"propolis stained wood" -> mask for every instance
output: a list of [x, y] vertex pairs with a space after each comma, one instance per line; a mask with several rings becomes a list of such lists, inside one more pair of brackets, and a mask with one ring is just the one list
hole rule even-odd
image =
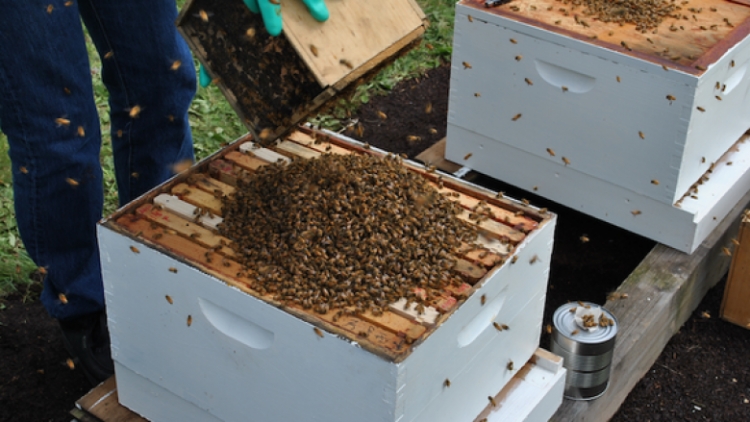
[[[241, 268], [232, 249], [204, 218], [221, 218], [221, 209], [206, 212], [216, 198], [233, 189], [232, 178], [254, 169], [241, 165], [252, 149], [241, 152], [242, 139], [102, 221], [99, 227], [103, 274], [120, 400], [124, 405], [152, 420], [210, 420], [409, 421], [456, 420], [478, 414], [487, 404], [487, 397], [499, 391], [531, 356], [538, 344], [556, 216], [445, 175], [441, 180], [444, 190], [452, 190], [467, 204], [478, 198], [513, 215], [514, 222], [497, 221], [523, 236], [512, 240], [503, 232], [485, 228], [478, 242], [482, 245], [462, 250], [458, 265], [450, 274], [457, 282], [440, 294], [422, 316], [396, 305], [382, 314], [336, 315], [334, 311], [321, 314], [255, 292], [253, 269]], [[297, 144], [284, 153], [307, 147], [310, 153], [383, 154], [320, 133], [300, 130], [283, 141]], [[434, 177], [427, 169], [405, 162], [415, 172]], [[510, 327], [499, 332], [492, 322]], [[508, 361], [518, 362], [512, 370]]]
[[[536, 1], [516, 0], [500, 7], [486, 8], [481, 0], [463, 0], [457, 4], [448, 119], [446, 158], [686, 252], [692, 252], [732, 206], [746, 188], [722, 181], [729, 202], [721, 204], [721, 196], [699, 197], [703, 202], [695, 211], [680, 199], [696, 193], [689, 189], [710, 172], [750, 126], [750, 37], [750, 6], [719, 0], [692, 0], [676, 3], [676, 10], [658, 26], [641, 32], [632, 24], [604, 23], [568, 2], [551, 0]], [[745, 170], [733, 179], [747, 179]]]

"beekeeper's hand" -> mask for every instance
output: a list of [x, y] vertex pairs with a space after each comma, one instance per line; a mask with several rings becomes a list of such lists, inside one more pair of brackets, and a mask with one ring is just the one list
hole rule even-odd
[[[247, 7], [254, 13], [261, 13], [263, 20], [267, 30], [272, 36], [276, 36], [280, 34], [282, 29], [281, 9], [280, 0], [243, 0]], [[326, 21], [329, 17], [329, 13], [324, 0], [301, 0], [307, 7], [313, 18], [320, 22]], [[298, 1], [296, 0], [284, 0], [287, 1]]]

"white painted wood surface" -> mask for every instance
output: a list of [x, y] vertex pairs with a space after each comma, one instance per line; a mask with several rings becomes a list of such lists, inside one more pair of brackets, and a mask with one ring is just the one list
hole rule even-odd
[[[660, 65], [458, 4], [456, 13], [446, 153], [448, 159], [619, 226], [686, 252], [692, 252], [750, 186], [747, 163], [738, 162], [722, 181], [714, 174], [695, 200], [685, 200], [680, 210], [672, 206], [740, 137], [750, 125], [750, 75], [746, 74], [750, 61], [750, 39], [744, 39], [698, 77], [670, 69], [666, 72]], [[717, 93], [714, 82], [731, 83], [732, 89]], [[721, 93], [722, 102], [714, 97]]]

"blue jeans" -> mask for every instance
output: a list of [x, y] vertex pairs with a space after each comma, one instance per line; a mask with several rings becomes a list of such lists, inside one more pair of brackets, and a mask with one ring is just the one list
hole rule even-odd
[[174, 0], [0, 0], [0, 128], [7, 135], [12, 168], [16, 215], [21, 236], [30, 257], [47, 272], [41, 300], [52, 317], [62, 320], [104, 310], [104, 299], [95, 224], [102, 216], [103, 191], [100, 159], [101, 135], [81, 21], [85, 23], [102, 60], [102, 78], [108, 91], [114, 160], [120, 204], [125, 204], [173, 175], [172, 164], [194, 157], [187, 111], [195, 92], [196, 78], [189, 49], [177, 32], [174, 24], [177, 13]]

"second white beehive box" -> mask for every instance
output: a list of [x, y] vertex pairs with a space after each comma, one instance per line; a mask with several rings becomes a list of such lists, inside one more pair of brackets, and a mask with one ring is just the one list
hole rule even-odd
[[666, 244], [690, 253], [746, 189], [747, 167], [743, 158], [729, 164], [738, 166], [706, 196], [690, 188], [711, 178], [721, 160], [750, 126], [750, 39], [746, 37], [750, 28], [750, 6], [717, 0], [693, 0], [685, 2], [657, 27], [639, 33], [632, 24], [603, 23], [567, 2], [516, 0], [495, 8], [485, 8], [484, 1], [464, 0], [457, 4], [446, 154], [449, 159]]
[[323, 315], [254, 291], [252, 270], [242, 270], [226, 241], [213, 230], [221, 216], [220, 196], [232, 193], [234, 178], [284, 157], [313, 158], [328, 152], [343, 154], [383, 154], [316, 133], [298, 132], [271, 149], [259, 148], [241, 140], [117, 212], [99, 226], [102, 266], [120, 403], [153, 421], [322, 421], [397, 422], [472, 420], [531, 357], [538, 346], [556, 217], [551, 213], [505, 198], [446, 175], [443, 179], [410, 162], [403, 163], [435, 184], [436, 188], [463, 205], [468, 213], [481, 201], [493, 209], [493, 217], [483, 221], [467, 219], [467, 223], [480, 225], [482, 248], [455, 253], [459, 262], [450, 272], [462, 282], [447, 288], [422, 316], [406, 310], [397, 302], [381, 315], [368, 313], [337, 317], [334, 309]]

